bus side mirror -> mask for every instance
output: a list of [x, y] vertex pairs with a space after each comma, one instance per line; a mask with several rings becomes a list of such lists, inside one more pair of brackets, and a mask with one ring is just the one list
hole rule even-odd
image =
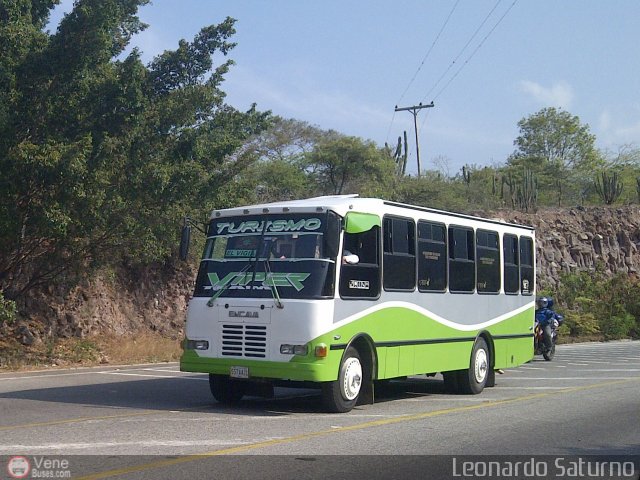
[[179, 250], [179, 256], [182, 261], [186, 261], [188, 257], [188, 253], [189, 249], [191, 233], [191, 226], [185, 223], [185, 224], [182, 228], [181, 234], [181, 238]]
[[327, 225], [326, 232], [324, 236], [324, 253], [327, 258], [336, 258], [339, 250], [339, 243], [342, 226], [341, 218], [336, 214], [332, 212], [329, 212], [327, 218]]

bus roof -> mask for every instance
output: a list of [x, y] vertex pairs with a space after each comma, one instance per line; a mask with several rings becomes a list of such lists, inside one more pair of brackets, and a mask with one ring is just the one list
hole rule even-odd
[[349, 211], [370, 212], [382, 213], [388, 211], [392, 207], [396, 209], [405, 209], [430, 213], [486, 223], [496, 224], [534, 231], [533, 227], [520, 224], [511, 223], [498, 219], [492, 219], [407, 204], [372, 198], [362, 198], [357, 194], [349, 194], [347, 195], [335, 195], [321, 196], [297, 200], [291, 200], [222, 209], [213, 211], [211, 218], [246, 215], [251, 214], [281, 213], [285, 212], [290, 213], [331, 210], [344, 217]]

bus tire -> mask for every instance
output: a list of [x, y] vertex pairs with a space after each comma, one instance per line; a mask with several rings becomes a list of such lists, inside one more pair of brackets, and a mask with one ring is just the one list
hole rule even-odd
[[344, 413], [350, 411], [356, 405], [361, 388], [363, 384], [363, 370], [362, 365], [358, 351], [352, 347], [348, 347], [343, 356], [337, 380], [323, 383], [322, 388], [322, 392], [323, 404], [328, 411], [334, 413]]
[[470, 365], [468, 369], [460, 371], [458, 377], [458, 381], [460, 393], [469, 394], [477, 394], [481, 393], [487, 384], [491, 362], [490, 359], [490, 353], [486, 342], [483, 337], [478, 337], [473, 347], [470, 360]]
[[244, 385], [240, 382], [232, 379], [227, 376], [223, 375], [209, 374], [209, 382], [210, 390], [215, 400], [220, 403], [230, 405], [239, 403], [244, 395]]

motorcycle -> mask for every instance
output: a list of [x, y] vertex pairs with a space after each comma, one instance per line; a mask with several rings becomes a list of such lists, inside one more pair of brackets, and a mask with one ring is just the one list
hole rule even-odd
[[[552, 360], [555, 354], [559, 326], [563, 323], [564, 317], [553, 310], [553, 299], [550, 297], [541, 297], [536, 300], [537, 307], [535, 313], [534, 338], [534, 355], [543, 355], [546, 361]], [[544, 341], [545, 337], [543, 325], [549, 324], [551, 328], [551, 347], [547, 347]]]
[[558, 334], [557, 332], [559, 324], [558, 320], [553, 320], [551, 324], [552, 338], [552, 345], [551, 350], [547, 348], [544, 342], [544, 332], [538, 321], [535, 322], [534, 333], [534, 355], [542, 355], [546, 361], [551, 361], [555, 354], [556, 345]]

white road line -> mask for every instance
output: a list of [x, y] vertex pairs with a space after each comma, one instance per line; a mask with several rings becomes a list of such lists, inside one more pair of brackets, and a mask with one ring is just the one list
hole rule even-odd
[[597, 369], [580, 369], [580, 372], [584, 372], [588, 371], [593, 372], [640, 372], [640, 369], [633, 368], [627, 369], [599, 369], [595, 368]]
[[432, 396], [426, 396], [420, 398], [398, 399], [394, 399], [394, 402], [398, 401], [401, 402], [432, 402], [436, 401], [449, 402], [480, 402], [478, 403], [486, 402], [490, 402], [494, 400], [490, 400], [479, 398], [436, 398]]
[[572, 387], [564, 387], [542, 386], [528, 386], [530, 387], [522, 386], [498, 386], [495, 388], [504, 389], [529, 390], [561, 390], [566, 389]]
[[187, 380], [208, 381], [208, 378], [193, 377], [171, 376], [162, 375], [142, 374], [129, 373], [107, 371], [97, 372], [95, 373], [104, 374], [124, 376], [149, 377], [153, 378], [174, 379]]
[[26, 380], [38, 378], [56, 377], [67, 376], [86, 375], [90, 374], [94, 374], [97, 372], [94, 371], [90, 372], [75, 372], [69, 373], [53, 374], [37, 375], [33, 375], [14, 377], [0, 377], [0, 381], [13, 380]]
[[[617, 365], [624, 366], [628, 366], [628, 363], [620, 363], [620, 364], [613, 362], [599, 361], [595, 361], [587, 359], [575, 359], [575, 358], [571, 360], [577, 361], [588, 362], [588, 364], [600, 364], [612, 366]], [[617, 363], [617, 358], [616, 361]]]
[[570, 365], [577, 366], [589, 366], [589, 363], [574, 363], [569, 362], [566, 364]]
[[99, 442], [77, 443], [62, 443], [35, 445], [26, 445], [22, 444], [12, 445], [0, 445], [0, 452], [12, 453], [18, 451], [23, 452], [27, 451], [56, 450], [88, 450], [100, 448], [119, 447], [129, 447], [133, 446], [140, 447], [185, 447], [207, 445], [214, 446], [237, 445], [244, 445], [249, 443], [248, 441], [230, 440], [214, 440], [200, 439], [191, 441], [169, 440], [165, 441], [153, 440], [146, 440], [122, 442]]
[[629, 377], [631, 376], [623, 377], [617, 377], [607, 376], [603, 377], [589, 376], [587, 377], [536, 377], [512, 378], [504, 377], [497, 380], [497, 382], [500, 380], [514, 380], [518, 381], [531, 380], [557, 380], [561, 381], [566, 380], [620, 380], [625, 380], [632, 379], [638, 377]]
[[[127, 368], [113, 367], [109, 370], [88, 370], [59, 373], [55, 371], [51, 371], [51, 373], [44, 373], [49, 371], [43, 370], [37, 371], [42, 373], [35, 375], [29, 373], [31, 372], [25, 372], [24, 375], [18, 376], [6, 377], [0, 376], [0, 381], [11, 380], [26, 380], [40, 378], [57, 377], [70, 376], [89, 375], [111, 371], [116, 372], [137, 371], [147, 369], [143, 367], [150, 365], [155, 365], [153, 364], [144, 364], [139, 367]], [[188, 372], [180, 372], [184, 374]], [[174, 371], [178, 373], [178, 370]]]
[[180, 370], [176, 369], [172, 369], [154, 368], [146, 368], [141, 370], [148, 371], [165, 372], [174, 373], [187, 374], [191, 374], [191, 372], [181, 372]]

